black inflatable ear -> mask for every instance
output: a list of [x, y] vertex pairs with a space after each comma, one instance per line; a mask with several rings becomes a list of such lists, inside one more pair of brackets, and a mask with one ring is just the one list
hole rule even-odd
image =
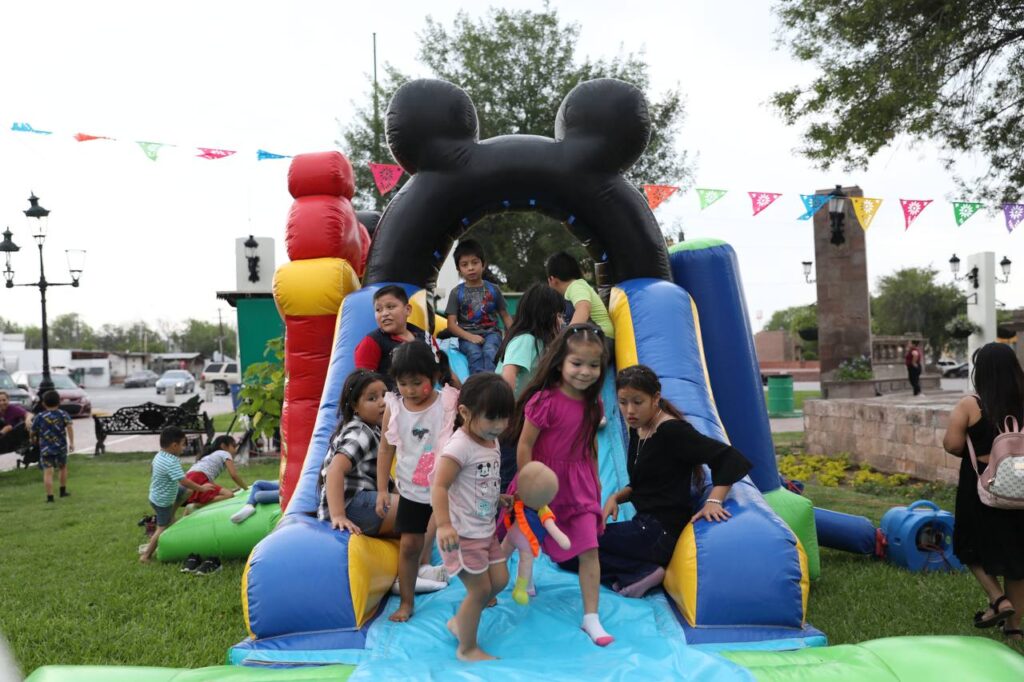
[[[387, 139], [395, 159], [413, 176], [391, 200], [379, 222], [368, 255], [363, 283], [404, 282], [430, 288], [455, 239], [486, 214], [508, 211], [538, 211], [563, 222], [596, 262], [605, 262], [612, 282], [649, 277], [669, 280], [671, 275], [665, 241], [644, 196], [620, 174], [643, 153], [651, 132], [650, 111], [639, 88], [611, 78], [578, 84], [566, 97], [556, 116], [556, 139], [532, 135], [505, 135], [478, 142], [478, 124], [474, 106], [465, 91], [445, 81], [415, 80], [400, 87], [387, 109]], [[491, 253], [492, 261], [502, 256]]]
[[371, 238], [374, 236], [376, 229], [381, 217], [381, 213], [374, 211], [356, 211], [357, 221], [365, 227]]
[[555, 123], [555, 139], [559, 141], [590, 138], [594, 145], [590, 160], [597, 168], [621, 173], [633, 165], [647, 147], [651, 134], [651, 122], [648, 104], [642, 92], [633, 85], [617, 79], [603, 78], [580, 83], [564, 99], [557, 113]]
[[396, 161], [411, 175], [421, 170], [446, 168], [459, 157], [452, 151], [459, 148], [458, 142], [474, 143], [478, 140], [479, 126], [476, 111], [472, 101], [464, 90], [446, 81], [422, 79], [403, 84], [395, 93], [386, 112], [386, 137], [388, 145]]

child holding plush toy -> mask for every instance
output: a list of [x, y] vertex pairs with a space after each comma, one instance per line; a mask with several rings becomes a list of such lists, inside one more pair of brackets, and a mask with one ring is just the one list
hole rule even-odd
[[[571, 545], [565, 550], [550, 533], [543, 541], [543, 550], [559, 564], [578, 557], [579, 579], [583, 601], [582, 628], [596, 645], [606, 646], [615, 640], [602, 627], [598, 614], [600, 583], [600, 567], [598, 559], [598, 536], [602, 527], [602, 510], [597, 465], [596, 436], [603, 414], [603, 408], [599, 397], [607, 363], [607, 353], [603, 331], [589, 323], [571, 324], [552, 342], [520, 400], [515, 430], [518, 434], [517, 459], [520, 475], [531, 461], [536, 460], [548, 466], [557, 475], [558, 491], [549, 505]], [[509, 485], [508, 493], [515, 494], [518, 489], [518, 478]]]
[[500, 488], [500, 454], [496, 439], [506, 428], [515, 408], [515, 399], [509, 386], [497, 374], [479, 373], [468, 378], [460, 393], [455, 424], [457, 429], [442, 447], [432, 474], [431, 499], [437, 523], [437, 543], [449, 575], [459, 577], [466, 587], [466, 595], [454, 617], [448, 621], [448, 628], [458, 640], [457, 659], [464, 661], [491, 660], [495, 658], [479, 647], [477, 632], [483, 608], [505, 588], [509, 578], [505, 555], [495, 535], [495, 519], [498, 508]]

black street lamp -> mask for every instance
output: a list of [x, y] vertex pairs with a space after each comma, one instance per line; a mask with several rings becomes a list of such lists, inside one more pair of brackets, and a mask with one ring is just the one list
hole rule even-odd
[[839, 246], [845, 243], [844, 226], [845, 214], [845, 200], [846, 196], [842, 189], [842, 185], [837, 185], [828, 202], [829, 206], [829, 213], [831, 232], [830, 243], [836, 246]]
[[999, 263], [1001, 270], [1003, 274], [1003, 278], [997, 278], [997, 281], [1004, 283], [1008, 283], [1011, 269], [1012, 260], [1005, 256]]
[[811, 261], [802, 261], [803, 272], [805, 279], [806, 283], [810, 284], [812, 283], [816, 283], [816, 279], [811, 279], [811, 274], [813, 262]]
[[245, 252], [248, 265], [249, 276], [248, 280], [254, 283], [259, 281], [259, 263], [260, 259], [256, 252], [259, 246], [258, 241], [254, 239], [253, 235], [249, 235], [248, 239], [244, 243]]
[[[979, 269], [976, 265], [962, 277], [958, 276], [961, 260], [954, 253], [949, 262], [954, 281], [961, 281], [966, 280], [970, 281], [974, 289], [979, 289]], [[1005, 273], [1008, 269], [1008, 267], [1004, 271]]]
[[47, 282], [45, 275], [43, 253], [43, 245], [46, 237], [48, 218], [50, 211], [39, 205], [39, 199], [32, 193], [29, 199], [31, 207], [23, 212], [29, 220], [29, 229], [38, 245], [40, 274], [38, 282], [14, 284], [14, 272], [11, 266], [11, 254], [21, 250], [11, 239], [12, 234], [8, 228], [3, 234], [4, 238], [0, 245], [0, 252], [5, 253], [6, 260], [4, 273], [6, 289], [18, 286], [34, 286], [40, 290], [42, 317], [41, 333], [42, 341], [43, 376], [37, 392], [40, 396], [46, 391], [54, 389], [54, 385], [50, 374], [47, 313], [46, 308], [46, 291], [48, 287], [59, 286], [70, 286], [77, 287], [84, 268], [85, 250], [66, 250], [67, 263], [72, 281], [63, 283]]

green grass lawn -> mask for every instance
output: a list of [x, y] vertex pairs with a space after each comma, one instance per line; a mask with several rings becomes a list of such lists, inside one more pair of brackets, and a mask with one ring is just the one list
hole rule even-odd
[[[212, 418], [214, 429], [217, 434], [225, 434], [235, 416], [234, 412], [216, 415]], [[243, 433], [244, 427], [240, 418], [236, 419], [232, 428], [232, 433]]]
[[[98, 459], [72, 456], [69, 487], [72, 497], [45, 505], [40, 472], [35, 469], [0, 473], [0, 628], [26, 675], [43, 664], [91, 664], [196, 667], [222, 664], [227, 648], [245, 637], [239, 593], [243, 562], [228, 562], [220, 573], [202, 578], [180, 573], [176, 564], [139, 565], [136, 548], [145, 538], [135, 522], [150, 510], [147, 501], [150, 453], [106, 455]], [[822, 558], [822, 578], [812, 585], [808, 619], [836, 644], [897, 635], [950, 634], [999, 637], [995, 630], [979, 631], [970, 626], [971, 614], [983, 604], [982, 594], [968, 575], [913, 574], [867, 558], [825, 549]], [[898, 495], [879, 497], [850, 490], [809, 485], [806, 493], [818, 506], [868, 516], [875, 524], [889, 507], [907, 502]], [[277, 461], [242, 468], [246, 481], [277, 478]], [[792, 446], [797, 436], [782, 438]]]
[[[802, 410], [803, 408], [804, 401], [810, 399], [817, 399], [821, 397], [821, 394], [820, 390], [793, 390], [794, 404], [794, 410]], [[764, 392], [765, 399], [767, 402], [767, 388]]]

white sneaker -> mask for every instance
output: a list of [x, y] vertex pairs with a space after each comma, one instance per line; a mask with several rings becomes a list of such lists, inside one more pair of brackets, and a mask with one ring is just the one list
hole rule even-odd
[[[436, 581], [426, 578], [418, 577], [414, 589], [415, 594], [436, 592], [449, 586], [447, 582]], [[396, 595], [400, 594], [399, 580], [396, 578], [390, 590], [392, 594]]]
[[421, 564], [418, 569], [418, 577], [437, 582], [442, 582], [447, 583], [449, 579], [448, 573], [443, 565], [437, 565]]

